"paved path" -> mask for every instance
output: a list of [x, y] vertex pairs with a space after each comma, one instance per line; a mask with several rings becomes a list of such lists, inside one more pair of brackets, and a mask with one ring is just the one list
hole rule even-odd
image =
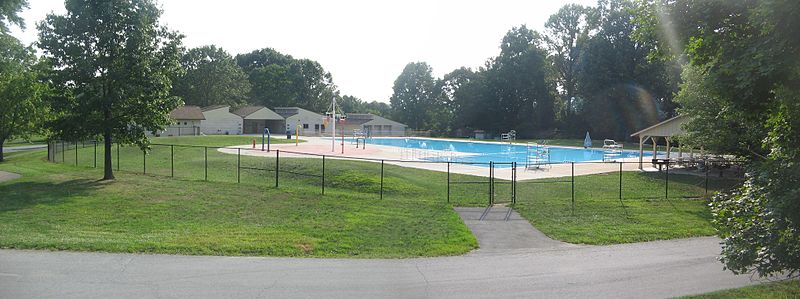
[[8, 181], [11, 180], [16, 179], [22, 177], [18, 174], [9, 172], [0, 171], [0, 182]]
[[232, 257], [153, 255], [0, 250], [0, 298], [50, 297], [95, 298], [139, 297], [327, 297], [341, 298], [360, 297], [472, 297], [610, 297], [619, 298], [668, 297], [699, 293], [750, 284], [749, 276], [736, 276], [724, 271], [716, 258], [720, 250], [717, 238], [709, 237], [622, 245], [558, 247], [547, 249], [524, 249], [499, 252], [480, 252], [454, 257], [385, 260]]
[[42, 149], [47, 148], [46, 144], [42, 145], [28, 145], [20, 146], [4, 147], [3, 152], [5, 153], [9, 153], [19, 151], [27, 150]]
[[501, 206], [495, 206], [487, 211], [486, 208], [458, 207], [454, 208], [459, 215], [478, 240], [480, 248], [476, 253], [497, 252], [520, 249], [533, 248], [545, 248], [576, 247], [577, 245], [562, 242], [551, 239], [533, 227], [528, 221], [523, 218], [515, 211], [507, 207]]

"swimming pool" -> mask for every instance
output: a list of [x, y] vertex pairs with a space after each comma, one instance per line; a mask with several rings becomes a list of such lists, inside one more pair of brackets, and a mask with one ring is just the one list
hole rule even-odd
[[[527, 144], [513, 144], [494, 142], [457, 141], [420, 138], [369, 138], [366, 143], [371, 144], [390, 146], [403, 148], [405, 158], [413, 158], [431, 161], [445, 161], [475, 163], [504, 162], [516, 162], [524, 165], [528, 160], [529, 149]], [[605, 151], [601, 149], [588, 149], [552, 146], [546, 147], [549, 152], [546, 163], [560, 163], [594, 161], [603, 161]], [[639, 156], [637, 151], [622, 151], [617, 159], [622, 158], [631, 158]]]

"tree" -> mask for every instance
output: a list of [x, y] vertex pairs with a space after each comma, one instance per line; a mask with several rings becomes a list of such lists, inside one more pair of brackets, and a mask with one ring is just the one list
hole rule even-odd
[[333, 82], [331, 74], [325, 70], [318, 62], [307, 59], [295, 59], [291, 56], [283, 54], [271, 48], [265, 48], [236, 56], [237, 63], [248, 76], [251, 85], [250, 102], [260, 104], [268, 107], [285, 106], [297, 106], [314, 111], [325, 111], [330, 104], [331, 99], [339, 93]]
[[152, 0], [122, 0], [112, 1], [66, 0], [65, 7], [68, 12], [64, 15], [49, 14], [39, 25], [39, 47], [43, 50], [45, 58], [55, 67], [52, 81], [62, 96], [55, 99], [53, 106], [60, 117], [51, 125], [56, 137], [71, 140], [90, 138], [101, 135], [104, 142], [104, 180], [114, 179], [111, 156], [112, 142], [137, 145], [145, 149], [148, 143], [146, 132], [161, 130], [172, 122], [168, 113], [181, 104], [179, 98], [170, 95], [171, 80], [180, 70], [180, 44], [182, 36], [169, 30], [158, 22], [161, 12]]
[[629, 138], [630, 133], [653, 124], [675, 112], [668, 109], [674, 92], [663, 61], [649, 59], [652, 44], [638, 42], [633, 37], [639, 26], [635, 13], [638, 3], [627, 0], [601, 0], [594, 13], [598, 26], [596, 34], [590, 37], [586, 44], [585, 56], [580, 60], [584, 61], [579, 77], [578, 91], [584, 101], [582, 115], [594, 135], [617, 139]]
[[247, 76], [228, 53], [212, 45], [191, 49], [184, 54], [181, 60], [181, 64], [185, 73], [175, 79], [173, 95], [182, 97], [186, 105], [208, 106], [221, 104], [235, 106], [241, 105], [247, 102], [251, 87]]
[[36, 67], [36, 60], [33, 50], [22, 46], [19, 41], [9, 35], [0, 34], [0, 85], [0, 162], [4, 161], [3, 148], [4, 141], [16, 138], [28, 138], [29, 134], [42, 130], [42, 121], [48, 119], [48, 107], [43, 101], [43, 94], [46, 90], [46, 85], [39, 80], [39, 72]]
[[499, 56], [490, 61], [487, 71], [487, 87], [490, 94], [488, 98], [494, 102], [487, 106], [485, 112], [490, 123], [489, 129], [497, 132], [515, 130], [523, 136], [532, 136], [539, 132], [552, 128], [555, 113], [554, 106], [553, 87], [547, 76], [549, 66], [546, 59], [547, 55], [542, 45], [542, 39], [538, 33], [523, 26], [511, 29], [504, 37], [501, 44], [501, 52]]
[[432, 69], [426, 62], [413, 62], [407, 64], [394, 83], [393, 90], [393, 94], [390, 99], [392, 114], [395, 120], [407, 124], [416, 130], [425, 129], [430, 129], [429, 125], [431, 117], [429, 111], [435, 106], [434, 79], [432, 75]]
[[14, 24], [18, 26], [23, 29], [25, 29], [25, 25], [24, 20], [17, 13], [24, 8], [28, 8], [28, 0], [0, 0], [0, 34], [6, 34], [9, 30], [9, 23]]
[[795, 17], [800, 11], [800, 3], [790, 0], [768, 1], [700, 1], [680, 0], [663, 3], [666, 17], [678, 33], [677, 37], [685, 46], [690, 65], [684, 73], [684, 81], [677, 99], [682, 106], [681, 113], [692, 116], [686, 127], [690, 138], [695, 138], [709, 149], [716, 152], [734, 154], [748, 161], [746, 180], [739, 189], [714, 195], [711, 205], [714, 225], [723, 241], [721, 261], [735, 273], [756, 272], [759, 276], [784, 275], [797, 276], [800, 272], [800, 163], [800, 78], [800, 21]]
[[491, 103], [486, 100], [486, 85], [485, 74], [482, 70], [475, 72], [468, 68], [463, 67], [446, 74], [440, 81], [442, 95], [449, 104], [452, 114], [452, 122], [451, 126], [455, 129], [466, 128], [486, 128], [489, 124], [485, 122], [486, 118], [485, 112], [487, 108]]
[[545, 24], [545, 30], [544, 41], [552, 54], [554, 68], [558, 74], [557, 79], [558, 84], [562, 91], [561, 95], [564, 105], [562, 112], [567, 119], [577, 111], [574, 101], [576, 95], [581, 54], [585, 43], [589, 36], [590, 24], [590, 14], [592, 10], [577, 4], [568, 4], [560, 8], [557, 13], [551, 16]]

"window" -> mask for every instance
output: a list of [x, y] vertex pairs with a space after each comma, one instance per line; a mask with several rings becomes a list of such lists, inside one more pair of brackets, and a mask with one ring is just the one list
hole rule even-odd
[[309, 127], [309, 125], [307, 124], [303, 124], [303, 129], [308, 129]]
[[188, 125], [188, 123], [186, 122], [184, 122], [184, 125]]
[[319, 124], [315, 124], [315, 130], [319, 130], [320, 129], [320, 125]]

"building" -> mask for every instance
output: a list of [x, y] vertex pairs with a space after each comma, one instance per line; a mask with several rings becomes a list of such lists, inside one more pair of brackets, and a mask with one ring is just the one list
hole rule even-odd
[[233, 113], [239, 116], [243, 119], [243, 134], [259, 134], [263, 133], [264, 128], [268, 128], [272, 134], [285, 134], [285, 120], [282, 116], [263, 106], [248, 106], [236, 109]]
[[202, 112], [204, 119], [201, 121], [200, 128], [201, 133], [208, 135], [237, 135], [242, 134], [243, 124], [243, 118], [235, 114], [230, 112], [230, 106], [226, 105], [215, 105], [202, 108]]
[[202, 112], [201, 108], [197, 106], [182, 106], [171, 111], [170, 113], [173, 123], [165, 128], [165, 130], [155, 135], [172, 136], [199, 135], [200, 133], [201, 122], [205, 119]]
[[293, 134], [298, 126], [300, 127], [299, 134], [305, 136], [319, 136], [325, 133], [324, 116], [298, 107], [277, 107], [273, 110], [279, 115], [285, 119], [286, 130], [290, 130]]
[[347, 118], [344, 124], [337, 123], [337, 130], [341, 130], [338, 127], [344, 125], [345, 134], [348, 135], [352, 134], [354, 129], [359, 129], [370, 136], [376, 137], [385, 136], [391, 136], [400, 137], [405, 136], [407, 125], [372, 114], [366, 113], [352, 113], [347, 115]]

